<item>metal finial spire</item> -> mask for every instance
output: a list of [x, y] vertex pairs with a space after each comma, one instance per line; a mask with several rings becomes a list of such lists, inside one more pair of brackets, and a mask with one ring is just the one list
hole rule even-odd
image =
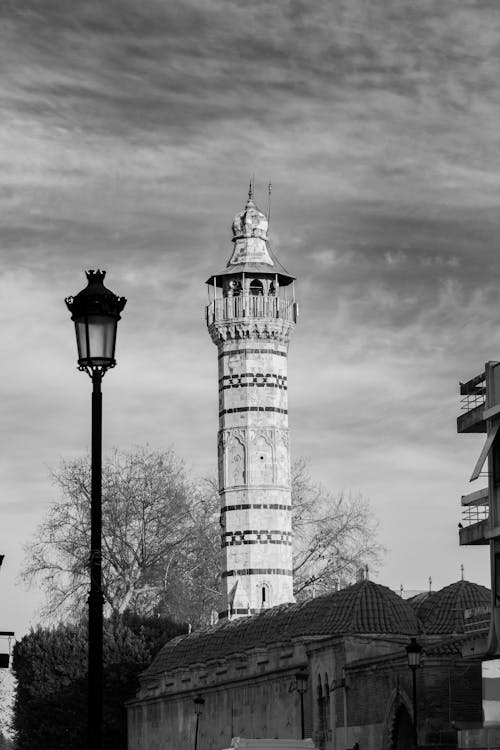
[[461, 579], [463, 582], [464, 578], [464, 566], [462, 563], [460, 567], [461, 569]]
[[254, 178], [252, 175], [252, 178], [250, 180], [248, 194], [248, 199], [251, 200], [253, 199], [254, 187], [253, 180], [254, 182]]
[[365, 580], [369, 580], [369, 567], [367, 563], [365, 566]]
[[429, 593], [432, 592], [432, 578], [430, 575], [428, 580], [429, 584]]
[[270, 220], [271, 208], [271, 199], [272, 185], [270, 181], [268, 184], [268, 193], [267, 212], [267, 216], [268, 224]]
[[402, 599], [403, 595], [403, 590], [404, 592], [403, 584], [400, 584], [400, 596]]

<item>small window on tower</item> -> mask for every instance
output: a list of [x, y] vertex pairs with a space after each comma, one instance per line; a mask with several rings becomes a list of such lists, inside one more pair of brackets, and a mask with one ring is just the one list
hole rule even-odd
[[258, 592], [258, 598], [260, 598], [260, 605], [261, 609], [267, 608], [271, 606], [271, 595], [269, 583], [265, 582], [259, 583], [257, 588]]

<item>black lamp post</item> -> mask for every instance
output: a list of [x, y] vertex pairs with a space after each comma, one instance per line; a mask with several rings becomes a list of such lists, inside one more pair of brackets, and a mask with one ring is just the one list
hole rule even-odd
[[91, 544], [89, 564], [90, 572], [88, 665], [88, 750], [101, 750], [102, 740], [103, 610], [101, 549], [102, 523], [101, 492], [102, 476], [102, 405], [101, 382], [105, 372], [116, 365], [114, 356], [118, 320], [126, 302], [125, 297], [118, 297], [103, 285], [105, 271], [89, 270], [86, 274], [89, 285], [74, 297], [68, 297], [65, 301], [75, 325], [78, 354], [78, 369], [87, 372], [93, 382], [92, 399], [91, 491]]
[[194, 699], [194, 703], [196, 719], [195, 733], [195, 737], [194, 750], [197, 750], [198, 742], [198, 738], [199, 720], [201, 713], [202, 715], [203, 708], [205, 701], [203, 697], [198, 694]]
[[420, 662], [422, 647], [417, 641], [414, 636], [406, 648], [409, 669], [410, 668], [412, 671], [412, 691], [413, 713], [413, 746], [416, 747], [418, 743], [417, 724], [417, 703], [416, 680], [416, 671], [420, 666]]
[[304, 694], [307, 690], [308, 674], [305, 670], [301, 670], [295, 674], [296, 684], [296, 688], [300, 696], [301, 722], [301, 739], [305, 739], [304, 714]]

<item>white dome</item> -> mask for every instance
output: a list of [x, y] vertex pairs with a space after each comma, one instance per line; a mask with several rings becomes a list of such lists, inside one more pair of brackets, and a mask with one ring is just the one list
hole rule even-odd
[[233, 237], [233, 241], [242, 238], [256, 237], [267, 241], [268, 221], [266, 215], [257, 208], [250, 194], [244, 209], [235, 216], [232, 226]]

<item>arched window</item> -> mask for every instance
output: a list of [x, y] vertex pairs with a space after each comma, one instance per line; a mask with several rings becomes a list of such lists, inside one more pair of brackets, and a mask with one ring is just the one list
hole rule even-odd
[[271, 595], [270, 586], [268, 582], [262, 581], [258, 586], [258, 596], [260, 603], [260, 608], [267, 608], [271, 606]]
[[317, 743], [319, 750], [325, 750], [330, 744], [332, 733], [330, 722], [330, 694], [328, 674], [324, 672], [324, 677], [323, 682], [319, 673], [318, 676], [317, 698], [318, 720], [318, 726]]
[[319, 750], [324, 750], [325, 746], [325, 726], [324, 703], [324, 699], [320, 675], [318, 675], [317, 697], [318, 719], [318, 732], [317, 741]]
[[325, 742], [329, 743], [331, 736], [331, 730], [330, 707], [330, 694], [328, 674], [325, 672], [324, 678], [325, 682], [324, 693], [324, 717], [325, 723], [324, 728], [325, 738]]
[[250, 284], [249, 289], [250, 295], [257, 296], [262, 296], [263, 294], [263, 285], [261, 281], [257, 279], [253, 279]]

